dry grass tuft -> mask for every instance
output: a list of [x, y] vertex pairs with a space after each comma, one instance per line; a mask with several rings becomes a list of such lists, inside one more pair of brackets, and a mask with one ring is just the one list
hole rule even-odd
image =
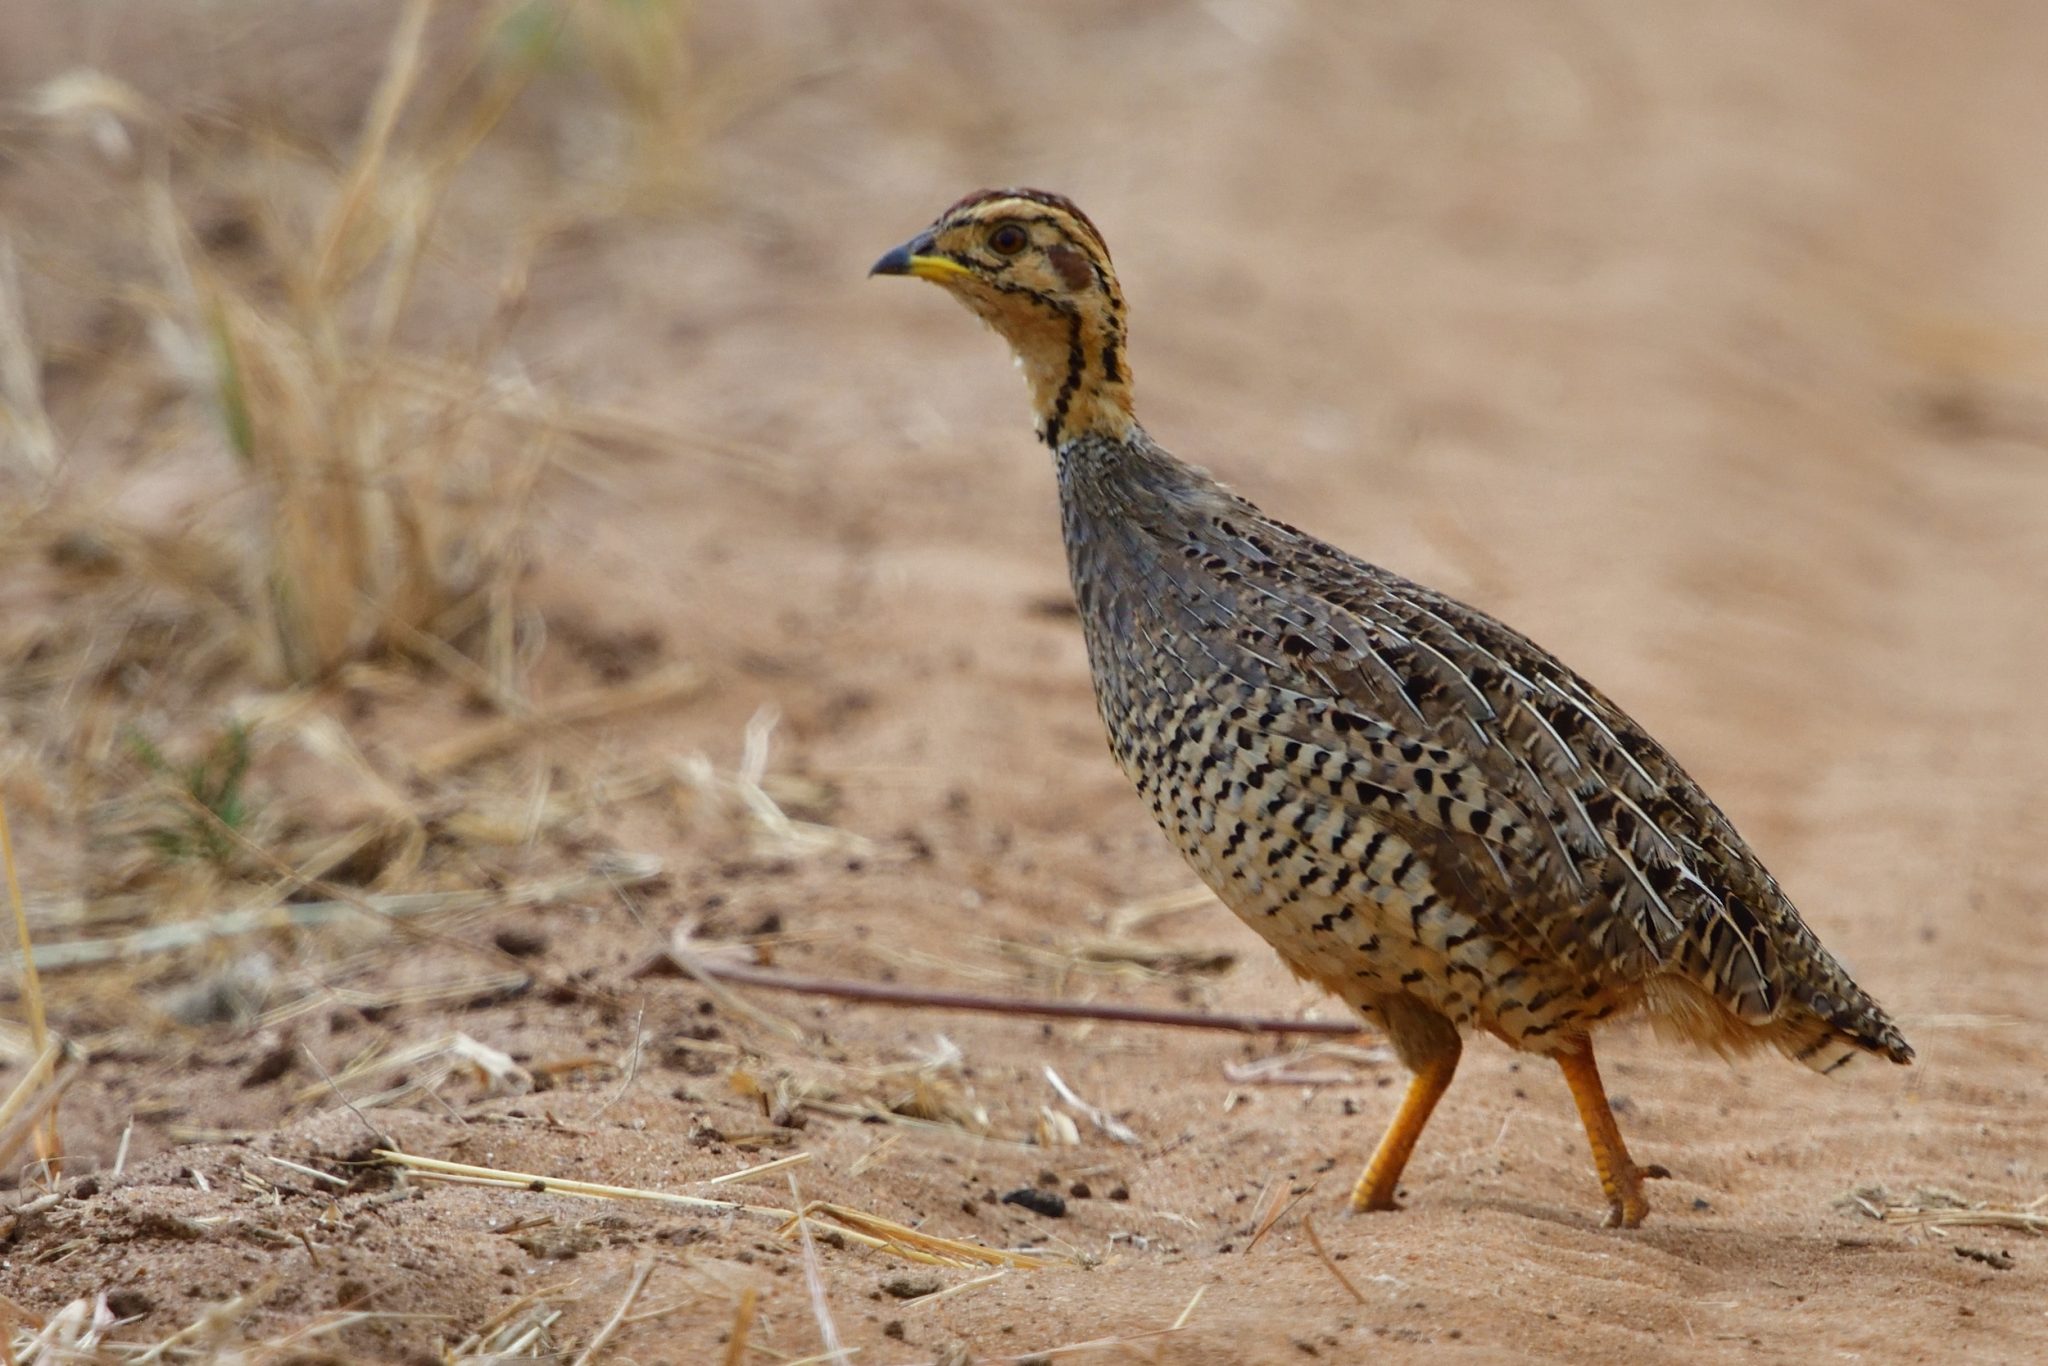
[[[522, 528], [528, 500], [556, 442], [496, 399], [500, 389], [526, 387], [517, 374], [500, 369], [506, 335], [522, 304], [535, 238], [526, 234], [505, 249], [495, 308], [448, 362], [408, 351], [399, 341], [453, 179], [509, 106], [526, 73], [511, 69], [484, 80], [482, 93], [438, 128], [400, 140], [400, 123], [428, 64], [423, 48], [430, 4], [415, 0], [404, 10], [354, 148], [315, 203], [293, 192], [305, 172], [273, 144], [233, 157], [214, 146], [175, 156], [197, 137], [106, 77], [46, 94], [43, 107], [73, 115], [87, 98], [104, 114], [155, 120], [133, 135], [160, 152], [144, 157], [134, 205], [157, 279], [137, 292], [159, 351], [214, 408], [228, 449], [261, 498], [263, 533], [242, 566], [238, 597], [260, 624], [250, 637], [261, 673], [298, 682], [327, 676], [348, 661], [411, 647], [418, 635], [469, 645], [502, 691], [516, 691], [516, 622], [513, 592], [527, 560]], [[207, 252], [184, 203], [207, 191], [252, 205], [247, 260], [224, 265]], [[186, 186], [185, 170], [226, 179], [226, 184]]]
[[[619, 209], [596, 179], [519, 193], [522, 146], [496, 132], [513, 108], [549, 98], [533, 82], [595, 81], [600, 99], [541, 105], [546, 118], [612, 118], [677, 175], [688, 173], [703, 84], [692, 68], [692, 7], [663, 0], [485, 6], [470, 18], [412, 0], [401, 8], [352, 135], [293, 127], [289, 112], [158, 104], [106, 71], [79, 70], [46, 81], [0, 129], [0, 157], [49, 179], [52, 209], [0, 238], [0, 570], [27, 608], [0, 618], [0, 781], [23, 815], [73, 880], [26, 907], [56, 965], [101, 967], [89, 991], [125, 1001], [172, 969], [141, 961], [172, 950], [215, 955], [200, 977], [240, 971], [219, 959], [227, 939], [282, 929], [301, 948], [310, 930], [348, 918], [396, 923], [438, 908], [402, 898], [509, 878], [545, 844], [588, 848], [609, 804], [676, 788], [673, 772], [624, 783], [548, 772], [537, 796], [508, 803], [488, 766], [631, 709], [680, 703], [707, 686], [693, 665], [534, 705], [525, 680], [545, 634], [520, 598], [533, 555], [535, 502], [551, 469], [684, 444], [626, 417], [562, 400], [529, 377], [514, 344], [536, 260], [560, 232]], [[493, 712], [416, 755], [377, 755], [354, 738], [336, 697], [443, 703], [450, 695]], [[29, 286], [93, 326], [38, 339]]]
[[0, 872], [4, 872], [7, 899], [17, 933], [23, 998], [35, 1058], [0, 1105], [0, 1168], [7, 1166], [26, 1135], [33, 1132], [38, 1165], [47, 1172], [62, 1158], [57, 1126], [57, 1106], [62, 1094], [79, 1069], [80, 1057], [61, 1039], [51, 1036], [26, 908], [23, 899], [4, 793], [0, 793]]

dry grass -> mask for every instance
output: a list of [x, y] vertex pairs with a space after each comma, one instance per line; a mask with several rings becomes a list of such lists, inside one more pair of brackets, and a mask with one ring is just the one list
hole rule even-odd
[[2048, 1214], [2040, 1207], [2048, 1203], [2048, 1196], [2028, 1208], [2010, 1209], [1913, 1204], [1888, 1206], [1881, 1210], [1882, 1221], [1888, 1223], [1924, 1226], [1937, 1233], [1947, 1228], [1988, 1227], [2012, 1229], [2036, 1235], [2048, 1235]]

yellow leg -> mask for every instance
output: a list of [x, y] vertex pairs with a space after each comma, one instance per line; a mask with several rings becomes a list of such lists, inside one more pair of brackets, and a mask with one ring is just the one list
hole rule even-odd
[[1400, 1178], [1415, 1145], [1438, 1101], [1449, 1087], [1460, 1059], [1456, 1036], [1451, 1035], [1452, 1049], [1429, 1059], [1416, 1069], [1403, 1101], [1353, 1191], [1350, 1205], [1356, 1211], [1383, 1211], [1397, 1209], [1394, 1197]]
[[1650, 1209], [1644, 1191], [1644, 1171], [1633, 1162], [1613, 1116], [1594, 1057], [1590, 1040], [1585, 1040], [1572, 1051], [1556, 1055], [1558, 1063], [1571, 1090], [1590, 1145], [1602, 1187], [1609, 1201], [1607, 1227], [1633, 1228], [1640, 1225]]

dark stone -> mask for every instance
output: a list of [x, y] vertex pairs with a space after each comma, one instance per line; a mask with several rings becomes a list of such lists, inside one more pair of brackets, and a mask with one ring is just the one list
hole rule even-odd
[[1025, 1186], [1001, 1196], [1002, 1203], [1017, 1205], [1049, 1218], [1064, 1218], [1067, 1212], [1066, 1200], [1055, 1192]]

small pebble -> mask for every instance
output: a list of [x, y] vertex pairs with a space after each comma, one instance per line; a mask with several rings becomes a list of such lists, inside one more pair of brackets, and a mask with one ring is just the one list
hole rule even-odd
[[939, 1277], [928, 1275], [896, 1274], [880, 1280], [879, 1287], [885, 1294], [898, 1299], [914, 1299], [935, 1293], [942, 1287]]

